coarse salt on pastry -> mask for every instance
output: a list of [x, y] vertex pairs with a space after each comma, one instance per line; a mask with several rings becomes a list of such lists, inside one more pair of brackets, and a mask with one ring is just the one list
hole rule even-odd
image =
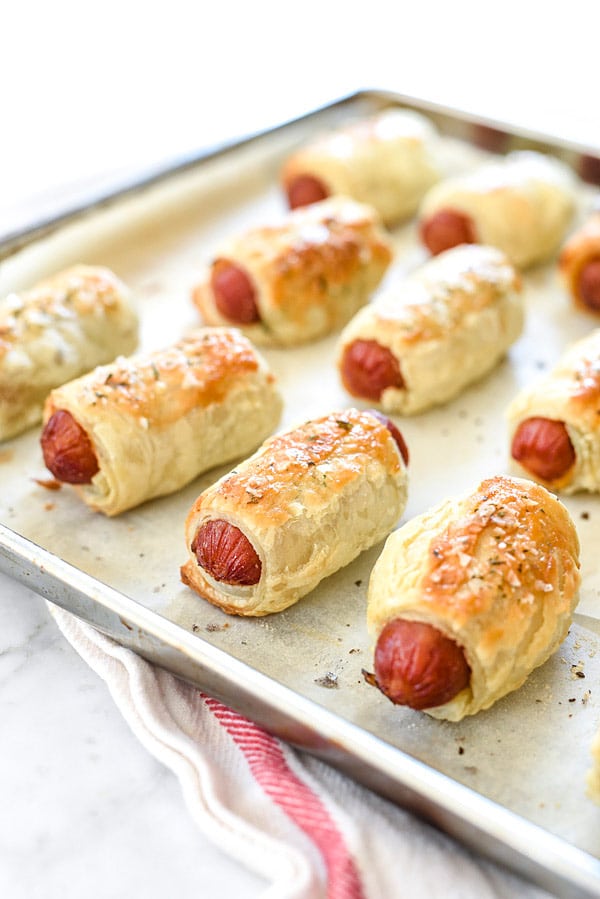
[[255, 228], [229, 241], [217, 251], [211, 266], [193, 292], [193, 300], [207, 325], [236, 325], [255, 343], [290, 346], [316, 340], [342, 327], [369, 298], [380, 282], [392, 259], [391, 246], [373, 209], [345, 198], [337, 197], [291, 213], [280, 224]]
[[524, 319], [521, 280], [504, 254], [495, 248], [473, 245], [454, 248], [429, 261], [404, 280], [392, 285], [358, 313], [343, 331], [339, 341], [338, 366], [343, 384], [350, 394], [366, 401], [378, 403], [384, 411], [406, 415], [417, 413], [437, 404], [446, 402], [494, 368], [521, 333]]
[[92, 508], [111, 517], [152, 498], [175, 492], [203, 472], [249, 453], [277, 426], [283, 403], [268, 366], [246, 338], [235, 329], [199, 329], [165, 350], [119, 359], [53, 391], [46, 402], [41, 443], [46, 464], [58, 480], [73, 484], [83, 500]]
[[496, 247], [503, 251], [515, 266], [525, 268], [548, 259], [557, 252], [575, 212], [575, 177], [567, 165], [556, 159], [534, 151], [517, 151], [497, 161], [485, 163], [471, 172], [445, 180], [434, 186], [424, 198], [419, 211], [421, 241], [434, 254], [462, 243], [480, 243]]
[[579, 544], [575, 527], [565, 507], [549, 491], [531, 481], [497, 476], [482, 482], [474, 491], [443, 502], [409, 522], [390, 535], [372, 571], [368, 593], [367, 624], [376, 641], [374, 674], [368, 679], [395, 703], [426, 711], [430, 716], [456, 721], [490, 707], [497, 700], [521, 686], [531, 672], [546, 661], [566, 636], [578, 599], [579, 575]]
[[7, 439], [40, 422], [44, 402], [50, 390], [121, 354], [134, 352], [138, 338], [138, 319], [131, 305], [128, 289], [109, 269], [96, 266], [77, 265], [47, 278], [28, 291], [10, 294], [0, 300], [0, 439]]
[[318, 418], [268, 439], [256, 453], [202, 493], [189, 512], [185, 529], [188, 558], [182, 568], [182, 580], [203, 597], [229, 613], [256, 617], [283, 610], [311, 591], [320, 582], [385, 537], [398, 521], [406, 505], [408, 452], [395, 425], [377, 412], [349, 409]]

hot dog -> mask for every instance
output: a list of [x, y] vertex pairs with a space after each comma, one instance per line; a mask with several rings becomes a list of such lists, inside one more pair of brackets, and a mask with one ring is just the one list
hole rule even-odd
[[572, 218], [575, 208], [575, 178], [570, 169], [562, 162], [539, 153], [522, 151], [509, 154], [498, 161], [487, 163], [467, 174], [450, 178], [432, 187], [423, 200], [419, 212], [421, 240], [434, 253], [451, 246], [453, 241], [467, 242], [476, 241], [502, 250], [516, 267], [524, 268], [550, 258], [558, 249]]
[[98, 461], [92, 444], [88, 435], [75, 420], [71, 414], [64, 410], [58, 410], [52, 414], [46, 423], [41, 436], [41, 446], [46, 466], [58, 481], [71, 484], [89, 484], [99, 469]]
[[14, 436], [40, 421], [45, 398], [52, 389], [78, 376], [99, 364], [109, 362], [121, 353], [132, 353], [137, 344], [138, 321], [131, 304], [128, 288], [107, 268], [78, 265], [52, 276], [22, 294], [13, 293], [0, 300], [0, 441]]
[[549, 374], [522, 390], [507, 409], [510, 453], [516, 471], [521, 472], [554, 490], [572, 493], [582, 490], [600, 492], [600, 415], [600, 330], [595, 330], [585, 338], [572, 345], [564, 354]]
[[289, 205], [291, 209], [295, 209], [304, 206], [326, 199], [330, 195], [330, 191], [326, 187], [319, 179], [311, 175], [300, 174], [287, 181], [285, 188]]
[[237, 527], [222, 519], [214, 519], [206, 522], [199, 528], [191, 544], [191, 548], [200, 566], [215, 580], [230, 585], [250, 586], [259, 582], [262, 570], [262, 564], [258, 555], [249, 540]]
[[72, 484], [89, 507], [114, 516], [147, 500], [176, 491], [204, 471], [250, 452], [276, 425], [283, 406], [271, 372], [249, 341], [234, 329], [200, 329], [166, 350], [119, 359], [51, 392], [46, 404], [42, 446], [45, 462], [57, 479]]
[[321, 200], [330, 195], [345, 195], [375, 208], [386, 225], [392, 225], [414, 214], [423, 195], [440, 177], [437, 156], [437, 133], [432, 123], [419, 114], [409, 110], [391, 109], [380, 114], [354, 123], [322, 136], [302, 147], [287, 159], [281, 174], [283, 187], [292, 208]]
[[349, 323], [342, 333], [338, 345], [338, 366], [343, 385], [351, 395], [379, 404], [384, 411], [409, 415], [449, 400], [493, 368], [520, 334], [524, 317], [520, 278], [504, 255], [496, 249], [477, 245], [466, 245], [446, 251], [428, 262], [404, 280], [383, 291]]
[[424, 622], [399, 619], [395, 619], [386, 624], [377, 641], [374, 660], [375, 673], [377, 686], [394, 704], [405, 705], [416, 710], [421, 710], [446, 704], [468, 686], [470, 679], [470, 670], [463, 651], [459, 645], [432, 625]]
[[402, 434], [398, 428], [392, 420], [377, 410], [370, 408], [369, 412], [385, 425], [392, 436], [399, 450], [405, 465], [408, 466], [409, 462], [409, 451]]
[[585, 223], [573, 233], [562, 248], [559, 259], [559, 269], [571, 297], [576, 306], [585, 311], [600, 314], [600, 209], [590, 215]]
[[259, 320], [259, 315], [256, 303], [256, 292], [250, 278], [244, 269], [225, 259], [217, 259], [213, 265], [211, 276], [211, 285], [215, 300], [215, 304], [220, 314], [232, 324], [241, 325], [250, 324]]
[[522, 684], [533, 669], [544, 663], [565, 637], [578, 599], [579, 573], [579, 547], [576, 529], [564, 506], [544, 488], [531, 481], [498, 476], [482, 482], [473, 492], [443, 502], [391, 533], [373, 569], [368, 590], [367, 620], [375, 641], [375, 674], [368, 677], [393, 703], [427, 711], [431, 716], [456, 721], [486, 708]]
[[392, 259], [391, 245], [373, 209], [344, 198], [336, 197], [290, 213], [280, 225], [254, 229], [233, 240], [219, 251], [209, 271], [193, 293], [193, 300], [207, 324], [218, 325], [236, 324], [252, 341], [277, 345], [295, 345], [322, 337], [344, 325], [367, 300], [378, 285]]
[[256, 454], [199, 495], [186, 520], [187, 560], [181, 570], [182, 580], [200, 595], [229, 613], [257, 617], [287, 608], [344, 565], [388, 534], [404, 510], [407, 490], [406, 463], [408, 452], [397, 426], [377, 413], [352, 409], [323, 416], [267, 440]]
[[534, 476], [548, 482], [553, 482], [564, 477], [575, 463], [575, 452], [564, 422], [541, 418], [530, 418], [520, 423], [513, 437], [511, 448], [511, 457]]
[[343, 353], [340, 363], [340, 375], [345, 388], [351, 395], [364, 399], [379, 402], [385, 389], [403, 390], [405, 386], [398, 361], [391, 350], [374, 340], [364, 340], [358, 339], [348, 344]]
[[419, 233], [420, 240], [433, 256], [445, 251], [459, 245], [479, 242], [473, 219], [464, 213], [450, 209], [442, 209], [421, 221]]

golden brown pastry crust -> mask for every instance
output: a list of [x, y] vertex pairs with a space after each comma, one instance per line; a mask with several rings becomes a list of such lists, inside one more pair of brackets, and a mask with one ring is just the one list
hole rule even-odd
[[501, 249], [516, 267], [525, 268], [549, 258], [558, 250], [575, 211], [574, 176], [567, 166], [556, 159], [532, 151], [518, 151], [510, 154], [498, 161], [485, 164], [470, 173], [445, 180], [432, 188], [424, 198], [419, 213], [422, 222], [437, 212], [449, 209], [464, 213], [473, 220], [478, 242]]
[[594, 311], [582, 300], [579, 290], [579, 278], [584, 265], [593, 260], [600, 260], [600, 209], [592, 213], [585, 223], [572, 234], [563, 246], [559, 258], [559, 270], [566, 285], [572, 299], [579, 308], [588, 313]]
[[[334, 198], [290, 213], [282, 224], [254, 229], [231, 241], [218, 251], [213, 266], [225, 260], [240, 266], [248, 273], [255, 289], [260, 322], [239, 326], [254, 343], [292, 345], [319, 338], [343, 326], [368, 299], [380, 282], [392, 259], [391, 246], [372, 209], [344, 198]], [[230, 325], [216, 307], [209, 271], [193, 293], [193, 300], [208, 325]]]
[[[259, 616], [282, 610], [312, 590], [318, 583], [387, 535], [402, 513], [406, 503], [407, 485], [406, 469], [397, 446], [386, 426], [374, 414], [351, 409], [321, 417], [267, 440], [257, 453], [200, 495], [190, 511], [186, 524], [186, 540], [189, 556], [182, 569], [182, 580], [205, 598], [232, 614]], [[236, 587], [216, 582], [201, 569], [191, 548], [196, 532], [208, 520], [222, 519], [239, 528], [250, 541], [262, 562], [261, 580], [254, 586]]]
[[518, 478], [496, 477], [482, 482], [473, 493], [446, 501], [408, 523], [390, 536], [373, 570], [368, 592], [368, 626], [375, 639], [389, 621], [399, 618], [430, 623], [461, 646], [472, 672], [470, 685], [444, 706], [426, 710], [431, 716], [455, 721], [487, 708], [504, 695], [520, 687], [532, 670], [546, 661], [566, 635], [578, 599], [579, 573], [579, 544], [575, 527], [564, 506], [541, 486]]
[[300, 176], [309, 175], [318, 178], [332, 194], [342, 194], [374, 207], [386, 225], [391, 225], [414, 214], [423, 195], [441, 177], [436, 157], [437, 132], [432, 123], [422, 115], [411, 110], [389, 109], [375, 116], [360, 120], [330, 133], [320, 136], [291, 155], [283, 166], [281, 177], [284, 187]]
[[174, 492], [204, 471], [250, 452], [276, 426], [283, 406], [273, 377], [264, 361], [244, 336], [234, 329], [206, 329], [194, 331], [172, 347], [158, 352], [119, 359], [53, 391], [47, 401], [44, 413], [45, 422], [58, 409], [67, 410], [86, 432], [92, 443], [100, 468], [90, 484], [75, 488], [90, 507], [112, 516], [152, 498]]
[[475, 245], [464, 245], [445, 252], [426, 263], [405, 280], [389, 288], [358, 313], [343, 331], [339, 342], [338, 365], [340, 369], [344, 352], [355, 340], [373, 340], [390, 350], [398, 362], [404, 384], [403, 388], [390, 387], [383, 391], [379, 404], [387, 413], [414, 414], [451, 399], [494, 367], [521, 333], [524, 316], [520, 278], [504, 254], [494, 248]]
[[575, 464], [566, 474], [550, 482], [537, 477], [513, 460], [514, 468], [550, 488], [569, 494], [582, 490], [594, 492], [600, 491], [600, 329], [596, 329], [586, 337], [570, 346], [552, 371], [545, 377], [522, 390], [510, 405], [506, 413], [509, 426], [509, 447], [520, 424], [528, 418], [544, 418], [564, 423], [576, 455]]
[[137, 344], [138, 323], [136, 314], [131, 307], [128, 288], [107, 268], [78, 265], [54, 275], [22, 294], [11, 294], [0, 301], [0, 439], [8, 439], [41, 420], [44, 401], [51, 389], [76, 377], [98, 365], [110, 361], [120, 354], [133, 352]]

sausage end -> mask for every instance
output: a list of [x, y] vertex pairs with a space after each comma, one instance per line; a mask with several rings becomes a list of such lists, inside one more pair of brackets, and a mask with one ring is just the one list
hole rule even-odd
[[351, 395], [367, 400], [379, 402], [385, 389], [389, 388], [404, 389], [404, 383], [399, 362], [390, 350], [374, 340], [356, 340], [344, 349], [340, 367], [342, 381], [345, 388]]
[[471, 673], [462, 648], [453, 640], [428, 623], [396, 619], [386, 625], [379, 636], [375, 652], [375, 677], [378, 688], [395, 704], [404, 705], [416, 710], [423, 710], [440, 706], [450, 701], [469, 685]]
[[219, 258], [213, 264], [211, 274], [211, 286], [216, 306], [220, 314], [234, 325], [246, 325], [260, 321], [255, 289], [247, 272], [241, 267], [226, 259]]
[[241, 586], [250, 586], [258, 583], [262, 573], [262, 564], [252, 544], [239, 528], [221, 519], [206, 521], [198, 530], [191, 545], [191, 549], [201, 567], [215, 580], [225, 584]]
[[547, 482], [555, 481], [565, 475], [575, 463], [576, 459], [575, 451], [564, 422], [542, 418], [529, 418], [519, 424], [512, 441], [511, 448], [512, 458], [533, 475]]
[[86, 432], [66, 410], [56, 410], [48, 420], [41, 435], [41, 447], [46, 466], [56, 479], [66, 483], [83, 485], [91, 483], [92, 479], [99, 470], [99, 464], [91, 442]]
[[294, 209], [306, 206], [326, 199], [329, 195], [329, 191], [322, 181], [312, 175], [300, 175], [288, 181], [285, 185], [285, 190], [290, 208]]
[[478, 239], [474, 223], [470, 216], [456, 210], [444, 209], [435, 213], [421, 222], [419, 230], [420, 240], [433, 256], [459, 245], [477, 243]]
[[409, 452], [405, 441], [399, 429], [391, 419], [375, 409], [370, 409], [369, 412], [385, 425], [393, 438], [400, 452], [405, 465], [408, 466], [409, 460]]

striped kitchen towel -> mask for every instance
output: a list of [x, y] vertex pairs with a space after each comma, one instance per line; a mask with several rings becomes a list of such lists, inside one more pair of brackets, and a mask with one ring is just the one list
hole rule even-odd
[[58, 607], [48, 606], [66, 638], [108, 686], [119, 709], [142, 744], [178, 776], [191, 815], [207, 839], [270, 882], [262, 899], [452, 899], [549, 899], [549, 895], [472, 854], [426, 824], [350, 780], [321, 761], [291, 747], [196, 688], [144, 660]]

